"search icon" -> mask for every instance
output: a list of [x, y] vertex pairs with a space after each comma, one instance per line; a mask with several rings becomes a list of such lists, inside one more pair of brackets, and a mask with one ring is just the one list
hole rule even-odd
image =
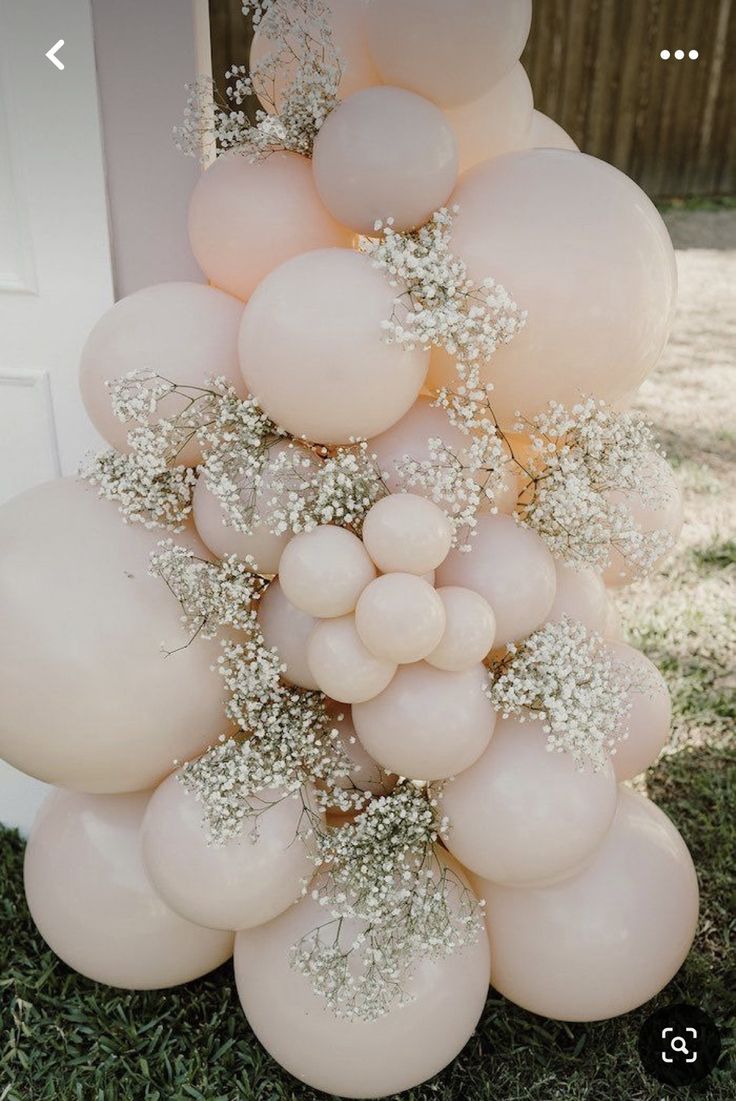
[[686, 1045], [685, 1037], [680, 1036], [674, 1036], [670, 1043], [671, 1049], [676, 1052], [680, 1052], [689, 1056], [690, 1053]]

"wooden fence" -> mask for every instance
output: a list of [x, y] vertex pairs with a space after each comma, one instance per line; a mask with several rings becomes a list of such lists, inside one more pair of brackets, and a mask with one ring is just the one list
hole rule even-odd
[[[652, 197], [736, 194], [736, 0], [535, 0], [531, 35], [522, 59], [531, 79], [537, 107], [554, 118], [572, 135], [582, 150], [609, 161], [634, 178]], [[224, 86], [222, 75], [231, 62], [246, 63], [251, 31], [241, 13], [241, 0], [210, 0], [213, 64], [216, 79]], [[686, 51], [683, 61], [673, 58], [676, 48]], [[689, 49], [698, 49], [698, 60], [687, 58]], [[670, 60], [661, 60], [660, 51], [670, 50]]]

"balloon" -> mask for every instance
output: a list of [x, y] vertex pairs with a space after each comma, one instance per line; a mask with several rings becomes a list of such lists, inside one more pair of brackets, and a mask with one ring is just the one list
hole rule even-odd
[[[259, 818], [244, 818], [240, 835], [222, 845], [212, 845], [200, 802], [182, 786], [178, 773], [173, 773], [159, 786], [150, 799], [141, 828], [142, 859], [154, 890], [173, 911], [197, 925], [226, 930], [249, 928], [272, 919], [299, 899], [315, 871], [301, 830], [310, 827], [302, 796], [266, 788], [248, 801]], [[310, 805], [310, 813], [316, 814], [316, 809]]]
[[[180, 385], [203, 387], [209, 378], [222, 376], [241, 396], [246, 392], [238, 366], [238, 334], [243, 308], [242, 303], [221, 291], [195, 283], [171, 282], [142, 289], [120, 300], [102, 316], [87, 339], [80, 362], [80, 384], [83, 401], [90, 419], [107, 442], [119, 451], [128, 452], [127, 435], [133, 425], [121, 422], [114, 415], [109, 391], [105, 384], [135, 371], [152, 371]], [[182, 398], [171, 395], [160, 400], [150, 423], [177, 413], [185, 407]], [[202, 461], [201, 451], [196, 441], [190, 441], [176, 461], [193, 467]]]
[[449, 5], [446, 0], [373, 0], [367, 10], [366, 25], [370, 53], [385, 83], [408, 88], [445, 107], [476, 100], [505, 75], [519, 59], [529, 33], [531, 18], [531, 0], [455, 0]]
[[334, 249], [309, 252], [284, 264], [263, 281], [245, 309], [240, 334], [240, 358], [244, 379], [269, 416], [292, 434], [325, 444], [338, 444], [379, 434], [401, 418], [415, 400], [425, 379], [429, 355], [426, 350], [409, 351], [396, 344], [385, 344], [381, 325], [391, 317], [394, 307], [395, 290], [366, 256], [347, 250]]
[[526, 140], [522, 143], [524, 148], [554, 148], [572, 151], [579, 151], [578, 146], [562, 127], [550, 117], [535, 109], [532, 113], [531, 125], [526, 135]]
[[452, 542], [452, 526], [443, 510], [422, 496], [411, 494], [393, 494], [379, 500], [366, 515], [363, 528], [363, 541], [368, 554], [383, 573], [395, 571], [420, 575], [436, 569], [447, 556]]
[[389, 573], [371, 582], [360, 596], [355, 613], [356, 629], [363, 643], [373, 655], [398, 664], [416, 662], [426, 657], [440, 643], [445, 627], [445, 614], [443, 602], [430, 584], [416, 575], [405, 573]]
[[[477, 166], [463, 177], [450, 202], [459, 205], [451, 236], [451, 250], [466, 262], [469, 277], [477, 281], [492, 275], [529, 314], [525, 328], [481, 365], [482, 378], [493, 383], [492, 405], [502, 427], [514, 424], [517, 411], [530, 418], [554, 400], [566, 405], [579, 401], [581, 393], [614, 402], [636, 390], [658, 359], [672, 323], [676, 293], [676, 273], [673, 248], [660, 214], [636, 184], [612, 166], [587, 155], [548, 149], [514, 152]], [[441, 349], [435, 349], [428, 383], [433, 389], [456, 381], [453, 360]]]
[[[211, 670], [220, 650], [217, 640], [192, 643], [181, 623], [181, 607], [162, 580], [148, 575], [150, 556], [162, 535], [139, 524], [124, 524], [114, 504], [99, 500], [93, 488], [70, 478], [35, 487], [0, 508], [0, 666], [0, 756], [19, 769], [50, 783], [91, 792], [126, 792], [152, 787], [170, 772], [175, 763], [201, 751], [229, 727], [224, 717], [225, 693], [220, 677]], [[207, 551], [189, 530], [176, 538], [206, 559]], [[166, 657], [161, 643], [174, 652]]]
[[363, 590], [376, 576], [376, 570], [359, 538], [347, 529], [331, 525], [321, 525], [294, 538], [285, 549], [279, 565], [279, 577], [282, 590], [287, 599], [299, 609], [316, 618], [333, 618], [343, 616], [353, 611]]
[[221, 965], [232, 954], [233, 933], [200, 927], [179, 916], [160, 899], [146, 877], [140, 853], [139, 829], [148, 800], [147, 793], [112, 796], [86, 795], [56, 790], [48, 796], [32, 828], [25, 855], [24, 873], [26, 898], [34, 923], [51, 949], [70, 967], [96, 982], [127, 989], [143, 990], [171, 987], [194, 979]]
[[533, 95], [528, 77], [522, 65], [518, 62], [479, 99], [445, 111], [457, 139], [460, 162], [460, 171], [464, 172], [481, 162], [491, 158], [526, 146], [525, 139], [532, 124], [533, 106]]
[[495, 713], [484, 691], [487, 681], [486, 669], [480, 664], [460, 672], [446, 672], [421, 662], [400, 667], [388, 687], [373, 699], [354, 705], [352, 712], [354, 724], [364, 748], [388, 771], [408, 778], [427, 781], [447, 778], [461, 772], [475, 762], [487, 747], [494, 729]]
[[[662, 455], [651, 451], [647, 465], [647, 474], [651, 475], [652, 485], [660, 488], [657, 505], [653, 505], [643, 499], [637, 491], [612, 492], [609, 496], [614, 503], [624, 506], [631, 515], [636, 525], [642, 532], [649, 533], [657, 531], [668, 532], [675, 543], [683, 527], [683, 505], [681, 493], [670, 465]], [[621, 587], [635, 580], [639, 572], [635, 564], [625, 559], [617, 548], [611, 547], [611, 560], [603, 575], [606, 586]], [[658, 561], [662, 561], [666, 556], [667, 551]]]
[[622, 617], [612, 599], [609, 598], [607, 615], [603, 633], [605, 638], [614, 641], [624, 641]]
[[313, 166], [317, 191], [328, 210], [338, 221], [359, 233], [374, 234], [376, 222], [390, 220], [397, 231], [411, 230], [426, 222], [434, 212], [445, 204], [457, 181], [458, 169], [458, 150], [453, 131], [439, 108], [422, 97], [399, 88], [373, 87], [356, 93], [340, 104], [327, 117], [315, 140]]
[[396, 664], [373, 656], [363, 644], [356, 630], [354, 616], [349, 615], [339, 618], [325, 620], [317, 624], [310, 637], [307, 650], [307, 658], [310, 669], [321, 690], [337, 702], [354, 704], [371, 699], [385, 689], [396, 672]]
[[557, 623], [565, 616], [582, 623], [590, 633], [603, 634], [607, 623], [609, 604], [607, 593], [600, 575], [591, 568], [576, 568], [560, 562], [555, 562], [556, 584], [555, 599], [547, 618], [549, 622]]
[[476, 886], [487, 902], [487, 918], [492, 958], [492, 984], [501, 994], [529, 1011], [558, 1020], [587, 1021], [607, 1019], [630, 1011], [648, 1001], [668, 983], [684, 961], [694, 937], [698, 915], [698, 886], [692, 859], [680, 835], [665, 814], [650, 801], [622, 787], [615, 820], [592, 861], [575, 876], [552, 886], [527, 889], [500, 886], [481, 881]]
[[671, 702], [667, 684], [656, 666], [641, 652], [623, 642], [609, 640], [607, 648], [614, 660], [644, 680], [645, 686], [644, 691], [630, 691], [631, 710], [626, 719], [627, 738], [618, 742], [612, 760], [615, 773], [619, 780], [628, 780], [638, 775], [654, 763], [669, 739], [671, 719]]
[[199, 265], [213, 284], [242, 300], [248, 300], [260, 282], [274, 269], [299, 254], [315, 249], [349, 245], [349, 233], [336, 223], [322, 204], [316, 190], [308, 159], [292, 152], [273, 152], [255, 163], [245, 154], [235, 151], [218, 156], [197, 182], [190, 201], [188, 225], [191, 247]]
[[[488, 943], [482, 935], [477, 942], [442, 958], [425, 957], [417, 961], [410, 984], [411, 1001], [372, 1021], [339, 1019], [312, 990], [308, 978], [289, 967], [289, 951], [292, 945], [330, 919], [318, 902], [309, 897], [267, 925], [239, 933], [236, 939], [235, 974], [239, 997], [249, 1023], [265, 1048], [286, 1070], [316, 1089], [350, 1098], [381, 1097], [408, 1089], [434, 1075], [456, 1056], [473, 1033], [485, 1003], [489, 971]], [[346, 939], [355, 935], [357, 928], [351, 921], [345, 931]], [[330, 925], [326, 935], [334, 938], [334, 925]]]
[[327, 706], [339, 735], [339, 745], [343, 752], [354, 766], [347, 777], [338, 778], [334, 786], [347, 790], [368, 791], [375, 795], [389, 794], [396, 787], [397, 778], [388, 775], [374, 759], [368, 754], [359, 741], [352, 719], [350, 706], [330, 702]]
[[496, 628], [495, 617], [490, 606], [482, 596], [467, 588], [448, 586], [437, 590], [445, 611], [445, 629], [440, 641], [426, 659], [429, 664], [443, 670], [459, 672], [483, 661], [493, 647]]
[[540, 626], [549, 614], [555, 595], [556, 578], [554, 560], [540, 538], [533, 531], [521, 527], [510, 517], [504, 515], [480, 516], [470, 543], [470, 553], [454, 549], [437, 571], [437, 585], [467, 587], [479, 593], [490, 604], [496, 619], [495, 647], [525, 638]]
[[317, 622], [315, 618], [297, 608], [285, 596], [278, 579], [274, 579], [259, 600], [257, 618], [267, 647], [277, 649], [280, 658], [286, 667], [282, 675], [290, 683], [309, 690], [316, 690], [318, 686], [307, 664], [307, 646], [309, 637]]
[[549, 752], [541, 724], [512, 718], [498, 720], [490, 744], [478, 761], [445, 786], [440, 801], [441, 813], [449, 818], [450, 828], [445, 842], [455, 857], [471, 871], [489, 881], [525, 887], [572, 873], [595, 852], [613, 821], [617, 800], [617, 788], [611, 763], [598, 772], [580, 772], [569, 755]]

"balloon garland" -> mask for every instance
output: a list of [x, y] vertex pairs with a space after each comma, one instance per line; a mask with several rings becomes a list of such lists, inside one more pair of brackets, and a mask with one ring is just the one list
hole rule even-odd
[[[97, 324], [82, 355], [81, 388], [91, 418], [114, 449], [89, 459], [81, 481], [67, 479], [32, 490], [0, 509], [2, 618], [0, 752], [11, 763], [56, 785], [31, 834], [25, 863], [28, 905], [44, 938], [67, 963], [94, 979], [129, 988], [175, 985], [210, 970], [235, 951], [235, 975], [245, 1014], [260, 1040], [283, 1065], [312, 1086], [354, 1098], [388, 1094], [420, 1083], [454, 1058], [477, 1025], [488, 983], [531, 1011], [573, 1021], [621, 1014], [654, 996], [684, 961], [697, 923], [697, 883], [691, 859], [673, 824], [652, 804], [619, 784], [652, 764], [668, 737], [670, 698], [652, 663], [618, 639], [607, 589], [645, 574], [670, 550], [682, 521], [678, 492], [648, 424], [611, 404], [633, 393], [657, 359], [671, 324], [675, 286], [672, 248], [657, 212], [637, 187], [611, 167], [577, 152], [566, 134], [536, 111], [519, 61], [532, 6], [505, 0], [337, 2], [282, 0], [244, 4], [257, 25], [251, 73], [234, 68], [226, 101], [198, 81], [176, 140], [188, 152], [217, 149], [191, 200], [189, 239], [211, 286], [169, 283], [124, 298]], [[241, 105], [255, 93], [263, 104], [252, 122]]]

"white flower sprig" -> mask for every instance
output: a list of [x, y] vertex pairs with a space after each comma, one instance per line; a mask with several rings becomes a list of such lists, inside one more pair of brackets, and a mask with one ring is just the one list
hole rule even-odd
[[108, 449], [86, 459], [80, 469], [80, 476], [97, 488], [99, 496], [116, 504], [125, 522], [138, 522], [150, 529], [161, 527], [174, 531], [181, 530], [192, 509], [192, 495], [197, 480], [192, 469], [181, 466], [168, 467], [164, 454], [158, 458], [150, 451], [145, 457], [135, 452], [128, 455]]

